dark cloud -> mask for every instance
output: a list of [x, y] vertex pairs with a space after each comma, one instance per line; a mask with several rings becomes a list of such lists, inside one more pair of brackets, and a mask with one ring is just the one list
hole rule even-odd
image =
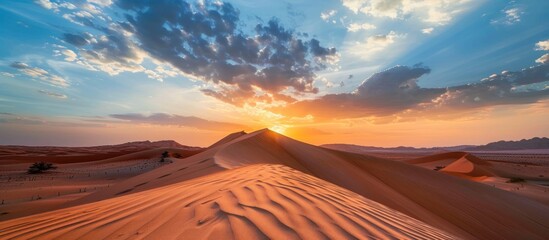
[[21, 62], [14, 62], [9, 65], [12, 67], [18, 69], [25, 69], [29, 68], [29, 65], [26, 64]]
[[113, 24], [108, 27], [96, 27], [96, 29], [101, 31], [103, 35], [94, 36], [90, 33], [74, 34], [64, 34], [63, 40], [81, 49], [80, 53], [90, 65], [108, 73], [113, 76], [123, 71], [136, 72], [140, 72], [146, 69], [140, 65], [144, 56], [139, 55], [139, 50], [135, 43], [123, 33], [128, 26], [121, 24]]
[[430, 72], [428, 68], [418, 65], [412, 67], [398, 66], [373, 75], [367, 79], [352, 93], [329, 94], [313, 100], [300, 101], [290, 104], [283, 108], [275, 108], [274, 111], [291, 116], [302, 116], [311, 115], [318, 118], [350, 118], [374, 116], [384, 116], [406, 112], [408, 110], [424, 113], [438, 111], [444, 112], [466, 110], [482, 107], [506, 104], [519, 104], [532, 103], [549, 96], [548, 82], [549, 78], [549, 64], [544, 64], [513, 72], [506, 71], [500, 74], [495, 74], [476, 83], [446, 88], [425, 88], [417, 85], [418, 78]]
[[[316, 77], [315, 72], [324, 68], [337, 57], [335, 48], [326, 48], [321, 46], [319, 41], [315, 39], [306, 40], [300, 37], [304, 35], [285, 28], [275, 19], [257, 25], [251, 30], [242, 29], [238, 10], [228, 3], [215, 3], [208, 1], [204, 4], [192, 4], [185, 1], [172, 1], [168, 0], [150, 1], [121, 0], [116, 2], [117, 6], [126, 12], [127, 23], [119, 23], [120, 29], [133, 32], [136, 42], [140, 48], [156, 59], [170, 64], [185, 73], [226, 87], [205, 90], [204, 93], [234, 104], [240, 104], [249, 97], [256, 100], [253, 86], [267, 92], [272, 99], [284, 98], [280, 92], [289, 89], [298, 92], [315, 93], [319, 90], [312, 85]], [[93, 48], [108, 49], [113, 56], [104, 57], [116, 61], [123, 61], [131, 57], [130, 51], [124, 51], [123, 46], [133, 46], [123, 39], [111, 33], [107, 43], [116, 48], [111, 49], [106, 46], [94, 46]], [[114, 55], [122, 55], [116, 59]]]
[[68, 43], [78, 47], [81, 47], [89, 43], [87, 38], [86, 38], [83, 36], [75, 34], [65, 33], [63, 36], [63, 40]]
[[39, 93], [52, 97], [63, 99], [66, 99], [67, 97], [66, 95], [62, 94], [49, 91], [45, 90], [38, 90]]
[[301, 101], [291, 104], [283, 109], [278, 109], [275, 111], [282, 111], [303, 116], [310, 114], [316, 117], [331, 118], [361, 117], [371, 115], [382, 115], [391, 114], [413, 106], [423, 102], [429, 101], [433, 98], [441, 94], [446, 90], [442, 89], [421, 88], [417, 84], [417, 79], [421, 76], [430, 72], [429, 68], [419, 66], [417, 67], [396, 66], [395, 67], [373, 75], [367, 79], [352, 93], [330, 94], [323, 96], [318, 99]]
[[[446, 92], [438, 98], [433, 100], [433, 105], [439, 108], [446, 109], [467, 109], [486, 106], [509, 104], [524, 104], [536, 102], [541, 99], [549, 96], [549, 88], [547, 88], [549, 79], [549, 64], [544, 64], [512, 72], [508, 70], [500, 74], [495, 74], [477, 83], [448, 88]], [[545, 85], [536, 85], [545, 82]]]
[[114, 114], [108, 115], [112, 118], [127, 121], [133, 123], [145, 124], [168, 125], [184, 126], [208, 130], [218, 130], [222, 131], [233, 130], [241, 130], [246, 128], [245, 126], [237, 124], [231, 123], [211, 121], [196, 117], [192, 116], [184, 116], [173, 114], [159, 113], [155, 113], [150, 115], [146, 115], [137, 113], [130, 113], [126, 114]]

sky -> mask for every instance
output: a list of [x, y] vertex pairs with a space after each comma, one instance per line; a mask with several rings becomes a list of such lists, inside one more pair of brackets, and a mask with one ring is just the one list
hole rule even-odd
[[343, 143], [376, 146], [447, 146], [549, 136], [549, 1], [427, 0], [254, 1], [114, 0], [21, 0], [0, 2], [0, 144], [83, 146], [121, 143], [131, 141], [172, 139], [186, 145], [207, 146], [229, 133], [267, 128], [312, 144]]

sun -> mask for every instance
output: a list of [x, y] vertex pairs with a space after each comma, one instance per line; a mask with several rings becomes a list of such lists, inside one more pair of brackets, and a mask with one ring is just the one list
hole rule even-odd
[[285, 126], [277, 125], [275, 126], [273, 126], [269, 128], [271, 130], [280, 134], [284, 134], [286, 130], [286, 127]]

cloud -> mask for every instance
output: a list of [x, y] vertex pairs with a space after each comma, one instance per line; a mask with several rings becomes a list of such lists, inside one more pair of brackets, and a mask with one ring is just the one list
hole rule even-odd
[[536, 46], [535, 50], [548, 51], [549, 51], [549, 40], [544, 40], [546, 41], [540, 41], [534, 45]]
[[[339, 56], [334, 48], [323, 47], [315, 38], [306, 39], [308, 35], [287, 29], [274, 19], [256, 24], [253, 29], [243, 29], [238, 10], [228, 3], [205, 1], [192, 2], [167, 0], [151, 1], [120, 0], [115, 2], [117, 12], [126, 19], [118, 22], [109, 21], [103, 22], [96, 20], [89, 26], [100, 32], [92, 34], [63, 34], [63, 40], [79, 48], [79, 54], [88, 65], [113, 75], [123, 72], [143, 72], [153, 79], [160, 79], [158, 71], [144, 68], [141, 64], [144, 58], [151, 58], [158, 62], [170, 65], [192, 79], [206, 81], [209, 87], [204, 93], [236, 105], [255, 102], [259, 100], [282, 101], [289, 98], [291, 94], [317, 93], [318, 89], [314, 85], [317, 71], [323, 70], [337, 62]], [[253, 97], [249, 99], [242, 98], [244, 95]], [[259, 94], [261, 98], [252, 98]]]
[[221, 83], [232, 86], [221, 90], [210, 89], [204, 93], [218, 92], [209, 96], [238, 96], [244, 93], [253, 97], [255, 87], [276, 97], [289, 88], [297, 92], [317, 93], [318, 89], [313, 86], [316, 71], [324, 69], [337, 58], [335, 48], [323, 48], [317, 39], [303, 40], [294, 31], [286, 29], [276, 19], [271, 19], [266, 24], [258, 23], [249, 36], [239, 29], [239, 11], [228, 3], [217, 3], [191, 4], [186, 2], [156, 1], [152, 4], [148, 1], [118, 1], [117, 5], [131, 14], [126, 15], [128, 21], [135, 30], [134, 35], [138, 40], [141, 48], [154, 58], [171, 64], [182, 72], [216, 84]]
[[59, 52], [65, 56], [65, 60], [68, 61], [75, 61], [77, 57], [77, 54], [71, 50], [67, 49], [62, 50]]
[[9, 113], [1, 113], [0, 116], [0, 124], [9, 124], [11, 123], [29, 125], [35, 125], [44, 124], [47, 122], [43, 120], [35, 117], [30, 117], [17, 115]]
[[326, 21], [327, 22], [338, 12], [335, 10], [327, 10], [329, 11], [322, 12], [320, 16], [322, 20]]
[[48, 0], [39, 0], [35, 1], [35, 2], [44, 8], [48, 9], [52, 9], [56, 8], [56, 4], [51, 2]]
[[5, 124], [28, 125], [42, 125], [54, 127], [106, 127], [106, 125], [102, 123], [90, 123], [75, 121], [58, 121], [54, 118], [47, 118], [34, 116], [22, 115], [10, 113], [0, 113], [0, 124]]
[[63, 78], [57, 75], [49, 73], [49, 72], [41, 68], [36, 67], [32, 67], [25, 63], [19, 62], [14, 62], [9, 65], [12, 67], [19, 70], [22, 73], [30, 77], [39, 79], [55, 86], [61, 87], [65, 87], [69, 86], [69, 83]]
[[438, 89], [422, 88], [417, 85], [417, 79], [423, 75], [430, 72], [429, 68], [419, 66], [417, 67], [396, 66], [390, 69], [374, 74], [363, 82], [353, 93], [329, 94], [314, 100], [307, 100], [296, 102], [286, 106], [284, 112], [288, 112], [298, 116], [314, 115], [314, 117], [327, 118], [336, 118], [359, 117], [371, 115], [385, 115], [398, 112], [424, 102], [428, 102], [432, 99], [444, 93], [444, 89]]
[[385, 34], [375, 35], [367, 38], [365, 42], [357, 42], [353, 44], [349, 47], [351, 54], [358, 56], [362, 58], [366, 58], [370, 57], [376, 53], [381, 51], [385, 49], [396, 42], [397, 39], [405, 38], [407, 36], [403, 34], [398, 34], [393, 31], [388, 32], [390, 33]]
[[360, 9], [364, 2], [363, 0], [342, 0], [342, 5], [346, 7], [352, 11], [356, 14]]
[[549, 54], [547, 53], [543, 55], [539, 58], [534, 61], [537, 63], [544, 64], [549, 63]]
[[7, 77], [13, 78], [16, 76], [14, 74], [7, 72], [0, 72], [0, 74]]
[[520, 15], [522, 14], [518, 8], [512, 8], [504, 11], [506, 16], [506, 22], [510, 24], [515, 23], [520, 21]]
[[87, 34], [79, 35], [75, 34], [65, 33], [63, 36], [63, 40], [68, 43], [73, 45], [77, 47], [81, 47], [85, 45], [91, 43], [87, 40], [89, 39], [92, 39], [93, 35], [92, 37], [91, 34]]
[[544, 64], [523, 69], [519, 71], [504, 71], [499, 74], [493, 74], [477, 83], [452, 87], [447, 90], [444, 94], [433, 100], [433, 105], [428, 107], [457, 109], [460, 110], [504, 104], [524, 104], [533, 103], [549, 96], [549, 88], [546, 87], [549, 83], [549, 64]]
[[422, 33], [427, 34], [431, 34], [433, 32], [434, 28], [430, 27], [431, 28], [426, 28], [422, 29]]
[[[544, 40], [546, 41], [539, 41], [539, 42], [535, 44], [535, 50], [540, 51], [549, 51], [549, 40]], [[549, 63], [549, 53], [546, 53], [539, 58], [534, 61], [537, 63], [544, 64]]]
[[93, 14], [87, 11], [82, 10], [80, 11], [75, 11], [77, 12], [63, 14], [62, 17], [68, 20], [73, 23], [83, 26], [93, 26], [94, 24], [93, 22], [94, 16]]
[[173, 114], [159, 113], [155, 113], [150, 115], [146, 115], [137, 113], [130, 113], [126, 114], [114, 114], [108, 115], [112, 118], [126, 121], [132, 123], [144, 124], [167, 125], [183, 126], [196, 128], [200, 129], [225, 131], [230, 130], [240, 130], [246, 128], [245, 126], [238, 124], [222, 122], [211, 121], [196, 117], [192, 116], [184, 116]]
[[13, 62], [13, 63], [9, 65], [12, 67], [18, 69], [26, 69], [31, 67], [25, 63], [19, 62]]
[[422, 113], [442, 113], [456, 111], [468, 111], [472, 109], [507, 104], [528, 104], [549, 97], [549, 64], [544, 64], [513, 72], [505, 71], [499, 74], [494, 74], [476, 83], [445, 88], [427, 88], [417, 85], [418, 78], [430, 72], [428, 68], [421, 66], [408, 67], [404, 66], [397, 66], [373, 75], [367, 79], [354, 91], [350, 93], [332, 94], [325, 95], [317, 99], [298, 101], [279, 108], [273, 108], [273, 112], [298, 117], [310, 115], [318, 119], [343, 118], [376, 117], [403, 114], [411, 112]]
[[66, 95], [52, 92], [45, 90], [38, 90], [39, 93], [52, 97], [63, 99], [66, 99], [67, 97]]
[[492, 20], [491, 23], [494, 24], [499, 24], [512, 25], [521, 21], [521, 16], [524, 12], [519, 8], [517, 7], [513, 7], [511, 8], [506, 8], [502, 10], [503, 16], [497, 19]]
[[356, 24], [358, 23], [351, 23], [348, 27], [347, 25], [347, 30], [350, 32], [356, 32], [362, 30], [367, 30], [376, 29], [376, 26], [368, 23]]
[[64, 41], [80, 48], [80, 54], [86, 62], [86, 64], [112, 75], [117, 75], [122, 72], [143, 72], [146, 70], [141, 64], [144, 58], [144, 54], [133, 41], [124, 35], [124, 31], [118, 24], [109, 28], [102, 28], [105, 34], [97, 36], [87, 33], [83, 33], [79, 35], [75, 34], [64, 34]]
[[454, 16], [461, 12], [466, 8], [469, 1], [465, 0], [381, 0], [373, 0], [369, 1], [353, 0], [342, 0], [342, 4], [356, 14], [360, 12], [369, 16], [380, 18], [401, 19], [412, 17], [416, 17], [426, 23], [433, 24], [442, 25], [446, 24], [452, 20]]
[[54, 11], [55, 12], [59, 12], [60, 9], [63, 8], [71, 10], [76, 9], [76, 6], [73, 4], [69, 2], [58, 3], [47, 0], [35, 0], [35, 3], [46, 9], [49, 9]]
[[110, 6], [112, 4], [112, 0], [88, 0], [89, 3], [91, 3], [101, 6], [105, 7], [106, 6]]

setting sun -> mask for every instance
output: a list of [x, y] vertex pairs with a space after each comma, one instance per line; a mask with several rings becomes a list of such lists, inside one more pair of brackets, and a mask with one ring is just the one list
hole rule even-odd
[[285, 126], [277, 125], [275, 126], [269, 128], [269, 129], [275, 132], [282, 134], [284, 134], [286, 130], [286, 127]]

